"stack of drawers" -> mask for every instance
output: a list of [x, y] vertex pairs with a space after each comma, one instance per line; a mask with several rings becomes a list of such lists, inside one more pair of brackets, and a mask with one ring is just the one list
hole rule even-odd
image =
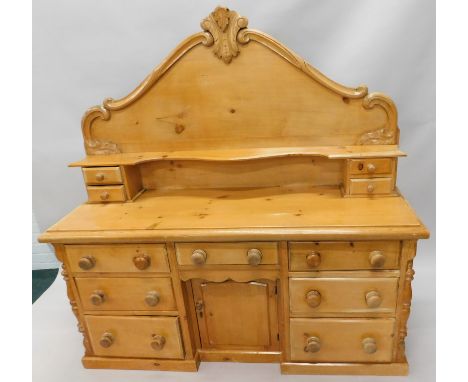
[[93, 354], [98, 356], [179, 359], [184, 359], [184, 351], [180, 331], [178, 314], [165, 244], [117, 244], [115, 245], [65, 245], [66, 259], [78, 297], [77, 300], [84, 318]]
[[395, 314], [398, 290], [400, 242], [376, 242], [289, 242], [289, 249], [290, 355], [292, 361], [303, 362], [392, 362], [395, 333]]

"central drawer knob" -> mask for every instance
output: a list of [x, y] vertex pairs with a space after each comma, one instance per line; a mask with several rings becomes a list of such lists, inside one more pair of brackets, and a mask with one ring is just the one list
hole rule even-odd
[[373, 163], [369, 163], [367, 166], [367, 172], [372, 174], [373, 173], [376, 171], [376, 167]]
[[191, 256], [192, 262], [196, 265], [202, 265], [206, 263], [207, 253], [202, 249], [197, 249], [195, 250], [194, 250]]
[[96, 290], [91, 294], [90, 299], [90, 300], [92, 304], [97, 306], [102, 304], [105, 300], [105, 295], [103, 291], [101, 290]]
[[368, 354], [372, 354], [376, 352], [377, 350], [377, 344], [375, 339], [370, 337], [369, 337], [362, 339], [362, 345], [364, 352]]
[[154, 335], [152, 336], [151, 347], [155, 350], [162, 350], [166, 342], [166, 338], [164, 336], [160, 335]]
[[101, 338], [99, 342], [100, 346], [105, 347], [103, 348], [108, 348], [113, 344], [114, 340], [113, 334], [110, 332], [105, 332], [101, 337]]
[[149, 291], [146, 295], [145, 300], [146, 304], [150, 306], [156, 306], [160, 301], [160, 294], [156, 291]]
[[305, 348], [304, 346], [304, 351], [314, 353], [319, 351], [321, 347], [321, 343], [319, 338], [315, 336], [313, 336], [308, 338], [307, 337]]
[[321, 262], [321, 256], [319, 252], [313, 251], [311, 253], [306, 256], [306, 262], [309, 268], [315, 268], [319, 266]]
[[96, 261], [94, 257], [92, 256], [85, 256], [81, 258], [80, 259], [78, 263], [79, 267], [83, 270], [88, 270], [92, 269], [95, 265]]
[[319, 306], [321, 302], [321, 295], [319, 291], [315, 290], [310, 290], [312, 291], [308, 291], [306, 295], [306, 299], [307, 303], [310, 307], [315, 308]]
[[102, 192], [100, 195], [100, 199], [104, 201], [109, 199], [110, 195], [109, 192], [105, 191], [106, 192]]
[[367, 192], [369, 193], [373, 193], [375, 189], [375, 186], [372, 184], [368, 184], [367, 188]]
[[149, 267], [151, 263], [151, 259], [148, 255], [144, 254], [143, 254], [136, 256], [133, 258], [133, 262], [136, 268], [137, 268], [140, 270], [144, 270], [148, 268]]
[[105, 175], [102, 173], [97, 173], [95, 177], [97, 181], [103, 181], [105, 179]]
[[253, 266], [256, 266], [260, 264], [262, 259], [262, 252], [258, 249], [252, 248], [254, 249], [250, 249], [247, 251], [247, 255], [248, 263]]
[[378, 268], [380, 268], [384, 266], [386, 258], [382, 251], [376, 250], [374, 251], [372, 251], [369, 255], [369, 261], [372, 266]]
[[367, 292], [365, 297], [368, 307], [372, 308], [376, 308], [380, 306], [382, 302], [382, 298], [379, 292], [377, 291], [370, 291], [368, 292]]

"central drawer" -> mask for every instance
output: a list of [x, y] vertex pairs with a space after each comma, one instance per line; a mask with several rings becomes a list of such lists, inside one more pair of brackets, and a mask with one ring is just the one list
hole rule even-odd
[[278, 264], [278, 247], [277, 243], [271, 242], [241, 242], [237, 243], [176, 243], [176, 251], [178, 264], [183, 265], [267, 265]]
[[151, 278], [147, 277], [135, 278], [96, 278], [75, 278], [82, 305], [85, 310], [99, 311], [114, 310], [125, 310], [144, 311], [148, 310], [163, 311], [173, 311], [177, 310], [174, 298], [171, 279], [166, 277], [160, 278]]
[[179, 322], [177, 317], [127, 317], [105, 316], [91, 316], [87, 315], [85, 319], [87, 325], [92, 347], [95, 354], [99, 356], [120, 357], [128, 357], [182, 359], [184, 354], [179, 328]]

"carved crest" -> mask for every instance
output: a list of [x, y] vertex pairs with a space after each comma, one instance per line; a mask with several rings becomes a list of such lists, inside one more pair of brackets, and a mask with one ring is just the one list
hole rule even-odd
[[240, 16], [237, 12], [227, 9], [229, 8], [217, 7], [210, 15], [201, 22], [201, 26], [203, 30], [211, 34], [213, 38], [213, 50], [215, 55], [221, 59], [227, 64], [231, 62], [233, 58], [237, 56], [239, 52], [237, 37], [240, 30], [247, 27], [248, 23], [247, 18]]

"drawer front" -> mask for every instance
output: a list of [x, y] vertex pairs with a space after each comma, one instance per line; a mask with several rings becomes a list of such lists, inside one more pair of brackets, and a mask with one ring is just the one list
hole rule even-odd
[[106, 202], [119, 202], [126, 201], [126, 197], [125, 190], [123, 185], [119, 185], [117, 186], [87, 186], [88, 202], [97, 202], [101, 203]]
[[69, 265], [72, 272], [134, 272], [139, 273], [162, 272], [170, 272], [167, 256], [165, 244], [143, 244], [137, 245], [117, 244], [115, 245], [66, 245], [66, 251]]
[[326, 270], [355, 270], [378, 269], [399, 269], [400, 241], [372, 241], [368, 242], [289, 242], [289, 267], [291, 271]]
[[[225, 264], [236, 265], [249, 265], [249, 252], [255, 258], [260, 260], [259, 265], [278, 264], [278, 248], [277, 243], [253, 242], [243, 242], [241, 243], [180, 243], [176, 244], [177, 261], [181, 265], [211, 265], [221, 265]], [[196, 263], [199, 258], [201, 263]]]
[[84, 310], [97, 311], [115, 311], [122, 310], [145, 311], [173, 311], [177, 310], [174, 298], [171, 279], [169, 278], [96, 278], [75, 278], [82, 305]]
[[101, 185], [118, 184], [122, 184], [123, 180], [121, 172], [119, 167], [93, 167], [91, 168], [84, 168], [82, 169], [85, 182], [89, 185]]
[[295, 361], [318, 362], [392, 362], [392, 347], [394, 324], [394, 318], [384, 319], [317, 319], [295, 318], [290, 320], [291, 359]]
[[393, 169], [393, 160], [389, 158], [370, 158], [368, 159], [354, 159], [350, 160], [349, 165], [349, 173], [353, 175], [366, 174], [364, 175], [383, 174], [392, 173]]
[[302, 315], [310, 315], [328, 313], [394, 313], [396, 305], [398, 278], [291, 278], [289, 282], [290, 306], [291, 314]]
[[179, 330], [179, 323], [177, 317], [128, 317], [106, 316], [92, 316], [88, 315], [84, 317], [88, 328], [91, 343], [95, 354], [99, 356], [122, 357], [149, 358], [157, 358], [180, 359], [184, 357], [183, 347]]
[[392, 193], [393, 191], [393, 178], [373, 178], [369, 179], [350, 179], [350, 194], [355, 195], [376, 195]]

